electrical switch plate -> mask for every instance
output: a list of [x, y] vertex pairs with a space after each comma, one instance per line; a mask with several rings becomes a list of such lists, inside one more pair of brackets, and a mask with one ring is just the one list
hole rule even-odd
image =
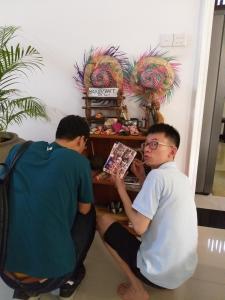
[[174, 34], [173, 37], [173, 47], [185, 47], [187, 44], [187, 38], [186, 34], [182, 33], [178, 34]]
[[163, 34], [161, 35], [160, 36], [160, 46], [163, 47], [172, 47], [173, 41], [173, 34]]

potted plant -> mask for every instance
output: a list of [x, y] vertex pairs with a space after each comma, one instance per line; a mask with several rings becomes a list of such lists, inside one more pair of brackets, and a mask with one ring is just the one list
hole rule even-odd
[[21, 91], [16, 86], [21, 76], [27, 76], [27, 72], [37, 69], [41, 69], [42, 64], [42, 58], [37, 50], [31, 46], [24, 47], [19, 44], [21, 43], [12, 43], [12, 40], [15, 36], [15, 34], [19, 27], [13, 26], [7, 26], [3, 27], [0, 27], [0, 162], [3, 162], [10, 148], [15, 144], [21, 141], [16, 134], [8, 132], [7, 131], [10, 124], [16, 123], [20, 125], [25, 118], [43, 118], [47, 119], [47, 116], [45, 108], [38, 98], [30, 96], [23, 97]]

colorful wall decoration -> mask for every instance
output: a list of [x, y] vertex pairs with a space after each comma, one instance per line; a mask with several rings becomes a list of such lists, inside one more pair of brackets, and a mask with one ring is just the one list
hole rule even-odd
[[88, 93], [88, 89], [92, 87], [97, 88], [118, 88], [122, 94], [124, 82], [124, 77], [127, 73], [129, 68], [129, 62], [124, 52], [119, 51], [119, 47], [112, 46], [105, 49], [99, 48], [91, 48], [90, 52], [84, 55], [83, 66], [80, 68], [76, 62], [75, 66], [76, 74], [74, 77], [76, 83], [79, 89], [84, 93]]
[[[151, 124], [164, 122], [164, 119], [161, 113], [159, 112], [161, 103], [171, 98], [175, 88], [179, 86], [178, 70], [180, 63], [176, 62], [175, 57], [167, 56], [167, 52], [163, 52], [157, 48], [151, 49], [142, 54], [139, 59], [131, 63], [129, 61], [125, 53], [120, 51], [119, 52], [119, 47], [112, 46], [105, 49], [99, 48], [93, 49], [92, 47], [88, 54], [85, 53], [82, 67], [79, 67], [77, 63], [75, 64], [76, 76], [74, 76], [77, 85], [82, 92], [87, 95], [89, 88], [118, 88], [119, 90], [118, 96], [124, 94], [124, 92], [133, 97], [138, 101], [140, 101], [140, 105], [145, 112], [146, 120], [145, 128], [148, 128]], [[126, 107], [121, 101], [121, 105]]]
[[133, 62], [130, 66], [126, 88], [126, 90], [130, 95], [134, 96], [144, 104], [148, 104], [152, 103], [157, 102], [161, 103], [170, 98], [176, 86], [179, 86], [179, 79], [177, 74], [179, 63], [177, 63], [173, 57], [166, 56], [166, 52], [162, 53], [156, 48], [141, 55], [141, 56], [138, 60]]

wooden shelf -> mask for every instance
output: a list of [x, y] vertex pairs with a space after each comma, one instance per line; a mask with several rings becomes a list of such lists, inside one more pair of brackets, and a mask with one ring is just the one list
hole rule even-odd
[[[97, 173], [99, 172], [94, 172], [93, 175], [92, 180], [93, 184], [100, 185], [114, 186], [114, 184], [111, 179], [110, 176], [106, 178], [97, 179], [96, 176], [103, 172]], [[125, 182], [126, 188], [126, 190], [131, 192], [138, 193], [140, 191], [141, 187], [141, 185], [134, 184], [128, 183]]]
[[114, 186], [113, 185], [113, 184], [110, 179], [102, 179], [100, 180], [96, 179], [96, 175], [94, 178], [93, 176], [93, 184], [106, 185]]
[[121, 115], [123, 112], [124, 107], [122, 104], [125, 97], [121, 95], [116, 96], [118, 97], [94, 97], [84, 96], [81, 98], [85, 100], [84, 106], [81, 108], [85, 110], [85, 115], [90, 126], [93, 121], [89, 119], [92, 118], [94, 115], [96, 111], [104, 111], [105, 116], [104, 117], [109, 119], [109, 115], [113, 115], [113, 117], [118, 119]]
[[141, 185], [134, 185], [136, 184], [133, 185], [129, 184], [125, 184], [126, 186], [126, 190], [130, 192], [133, 192], [138, 193], [140, 191], [141, 187]]
[[96, 210], [96, 214], [98, 215], [102, 215], [107, 213], [108, 214], [112, 215], [115, 219], [116, 220], [122, 222], [128, 222], [128, 218], [124, 212], [116, 214], [115, 214], [111, 212], [105, 207], [99, 206], [97, 205], [95, 206]]
[[[130, 135], [126, 136], [115, 134], [111, 135], [99, 134], [91, 134], [87, 144], [87, 155], [90, 160], [101, 159], [103, 162], [106, 161], [113, 146], [115, 142], [119, 141], [128, 146], [140, 152], [141, 143], [145, 141], [146, 136], [142, 134], [138, 135]], [[110, 202], [114, 202], [121, 201], [119, 194], [112, 181], [108, 178], [101, 177], [97, 180], [95, 176], [99, 174], [100, 170], [98, 171], [93, 171], [93, 186], [95, 203], [97, 210], [97, 214], [103, 214], [108, 213], [117, 221], [133, 234], [136, 235], [133, 229], [129, 226], [127, 217], [124, 213], [114, 214], [110, 212], [107, 208]], [[134, 184], [126, 184], [126, 188], [128, 193], [132, 202], [134, 200], [141, 187]]]
[[114, 97], [91, 97], [85, 96], [81, 98], [83, 99], [92, 101], [90, 100], [98, 100], [102, 101], [109, 100], [119, 100], [117, 99], [122, 100], [126, 98], [124, 96]]
[[87, 118], [88, 121], [92, 123], [100, 124], [104, 124], [105, 122], [105, 118], [104, 117], [100, 118], [91, 117]]
[[126, 136], [114, 134], [112, 135], [100, 134], [102, 135], [91, 134], [90, 137], [90, 139], [104, 139], [119, 140], [136, 141], [145, 141], [146, 136], [142, 135], [130, 135]]
[[104, 105], [106, 106], [101, 105], [103, 106], [83, 106], [82, 109], [88, 110], [99, 109], [97, 110], [102, 110], [117, 109], [121, 109], [121, 107], [119, 106], [108, 106]]

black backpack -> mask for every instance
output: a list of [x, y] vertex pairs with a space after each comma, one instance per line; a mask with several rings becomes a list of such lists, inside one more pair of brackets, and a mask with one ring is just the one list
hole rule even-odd
[[15, 165], [18, 160], [26, 150], [32, 142], [31, 141], [27, 141], [21, 145], [14, 157], [10, 167], [9, 167], [4, 163], [0, 163], [0, 217], [0, 271], [4, 270], [5, 259], [7, 243], [8, 229], [8, 190], [9, 186], [10, 176]]

